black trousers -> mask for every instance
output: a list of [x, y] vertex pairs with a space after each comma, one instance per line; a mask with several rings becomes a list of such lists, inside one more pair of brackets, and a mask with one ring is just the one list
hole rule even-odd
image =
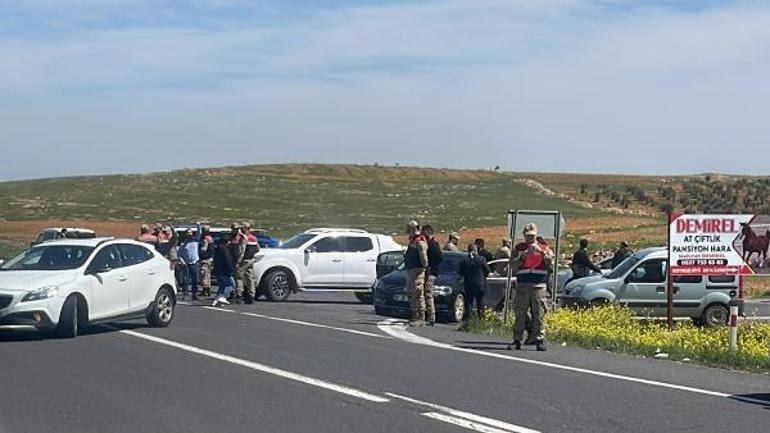
[[464, 320], [469, 320], [475, 303], [475, 307], [479, 318], [482, 317], [484, 308], [483, 307], [483, 302], [484, 292], [481, 290], [470, 290], [466, 288], [465, 299], [465, 303]]

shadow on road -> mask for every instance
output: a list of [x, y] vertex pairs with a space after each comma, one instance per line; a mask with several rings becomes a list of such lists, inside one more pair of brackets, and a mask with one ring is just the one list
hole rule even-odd
[[761, 406], [770, 411], [770, 393], [759, 393], [757, 394], [751, 394], [735, 395], [730, 398], [740, 402], [745, 403]]
[[[0, 330], [0, 343], [5, 342], [28, 342], [64, 339], [57, 336], [54, 331], [44, 331], [28, 328], [30, 329], [20, 329]], [[87, 338], [88, 336], [99, 335], [124, 330], [129, 330], [147, 328], [149, 325], [142, 323], [117, 323], [106, 325], [95, 325], [80, 330], [78, 334], [78, 338]]]

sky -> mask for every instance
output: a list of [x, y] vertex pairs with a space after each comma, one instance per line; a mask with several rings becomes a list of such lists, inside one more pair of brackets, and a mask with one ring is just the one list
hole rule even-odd
[[684, 174], [710, 172], [770, 175], [770, 1], [585, 0], [253, 0], [150, 1], [146, 0], [0, 0], [0, 152], [4, 162], [0, 180], [91, 174], [147, 172], [190, 167], [293, 162], [348, 163], [473, 168], [501, 166], [504, 170], [644, 174]]

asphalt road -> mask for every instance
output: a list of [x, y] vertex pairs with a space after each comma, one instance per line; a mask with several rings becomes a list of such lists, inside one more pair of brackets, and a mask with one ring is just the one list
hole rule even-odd
[[451, 324], [411, 331], [378, 315], [348, 294], [305, 294], [285, 303], [262, 303], [213, 309], [195, 305], [179, 305], [173, 325], [165, 329], [150, 329], [140, 322], [95, 328], [73, 340], [41, 339], [37, 333], [16, 331], [0, 333], [0, 433], [87, 432], [422, 432], [647, 432], [651, 431], [702, 432], [767, 432], [770, 425], [770, 377], [552, 345], [550, 352], [506, 352], [503, 340], [457, 332]]

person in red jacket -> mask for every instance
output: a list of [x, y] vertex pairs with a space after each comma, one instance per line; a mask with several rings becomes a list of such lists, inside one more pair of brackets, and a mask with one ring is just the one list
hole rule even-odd
[[516, 245], [513, 263], [513, 269], [517, 278], [514, 303], [515, 321], [513, 331], [513, 342], [507, 348], [520, 350], [528, 312], [531, 311], [532, 321], [532, 331], [530, 337], [534, 342], [538, 351], [546, 351], [544, 335], [544, 316], [547, 310], [546, 295], [548, 275], [553, 269], [554, 255], [546, 243], [537, 240], [537, 227], [534, 223], [525, 224], [524, 233], [525, 241]]

